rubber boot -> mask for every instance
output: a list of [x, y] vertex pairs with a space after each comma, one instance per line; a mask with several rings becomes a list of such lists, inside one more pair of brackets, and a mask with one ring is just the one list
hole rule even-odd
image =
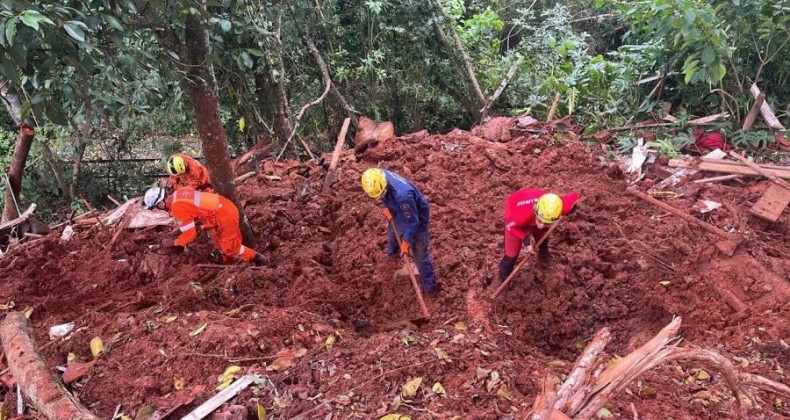
[[256, 253], [255, 257], [251, 260], [251, 263], [256, 266], [261, 266], [265, 264], [265, 260], [263, 256], [259, 253]]
[[551, 258], [548, 239], [545, 239], [539, 247], [538, 254], [538, 262], [542, 265], [548, 264], [551, 260]]
[[506, 280], [508, 276], [512, 273], [516, 262], [516, 258], [510, 257], [505, 255], [500, 262], [499, 269], [499, 275], [500, 281]]

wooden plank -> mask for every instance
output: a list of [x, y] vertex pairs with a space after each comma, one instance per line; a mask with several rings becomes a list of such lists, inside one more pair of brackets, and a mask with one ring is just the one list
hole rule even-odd
[[754, 123], [762, 105], [765, 99], [765, 95], [761, 92], [756, 98], [754, 103], [747, 116], [742, 127], [743, 132], [749, 131]]
[[[746, 165], [739, 164], [704, 162], [696, 163], [680, 160], [670, 160], [668, 166], [672, 167], [689, 168], [712, 172], [743, 175], [762, 175]], [[779, 178], [786, 179], [790, 179], [790, 169], [782, 169], [772, 168], [766, 165], [758, 165], [765, 171]]]
[[776, 184], [772, 184], [766, 191], [760, 199], [754, 204], [750, 210], [752, 214], [765, 220], [772, 222], [776, 222], [779, 218], [784, 210], [790, 203], [790, 191]]
[[788, 190], [790, 190], [790, 183], [789, 183], [774, 175], [770, 173], [766, 170], [762, 168], [757, 164], [750, 161], [741, 155], [734, 151], [730, 151], [730, 155], [740, 160], [744, 164], [770, 180]]
[[[784, 126], [780, 123], [778, 119], [766, 101], [764, 101], [760, 107], [760, 111], [765, 121], [769, 127], [773, 129], [784, 130]], [[750, 91], [755, 98], [758, 98], [761, 92], [756, 83], [753, 83], [750, 88]]]
[[199, 420], [208, 416], [223, 404], [228, 401], [253, 383], [256, 379], [254, 375], [245, 375], [237, 380], [227, 388], [223, 390], [181, 419], [184, 420]]

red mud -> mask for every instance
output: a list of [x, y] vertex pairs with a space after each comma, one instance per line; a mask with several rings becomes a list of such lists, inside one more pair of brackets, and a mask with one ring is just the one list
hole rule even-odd
[[[182, 255], [157, 248], [165, 229], [123, 233], [112, 250], [107, 247], [113, 232], [101, 229], [79, 233], [73, 241], [61, 244], [56, 233], [0, 258], [0, 295], [19, 309], [34, 307], [31, 320], [39, 346], [45, 344], [50, 326], [74, 320], [78, 331], [41, 351], [51, 366], [65, 365], [70, 352], [80, 361], [91, 360], [89, 341], [102, 336], [107, 348], [89, 374], [67, 387], [94, 412], [106, 418], [120, 405], [127, 415], [153, 404], [160, 413], [183, 415], [216, 392], [217, 378], [232, 363], [270, 378], [272, 386], [252, 386], [233, 401], [246, 406], [252, 417], [257, 401], [275, 418], [340, 418], [377, 418], [392, 411], [418, 418], [524, 418], [546, 374], [567, 374], [581, 350], [598, 329], [608, 325], [615, 336], [606, 352], [621, 356], [645, 342], [676, 315], [684, 317], [682, 334], [687, 344], [708, 347], [736, 358], [744, 369], [787, 384], [790, 353], [780, 341], [789, 342], [790, 211], [772, 225], [749, 216], [748, 209], [762, 191], [737, 185], [693, 184], [687, 196], [669, 200], [678, 209], [689, 209], [699, 196], [726, 204], [703, 219], [721, 228], [740, 230], [745, 239], [731, 258], [716, 250], [718, 238], [623, 193], [627, 186], [615, 165], [603, 161], [579, 141], [518, 137], [506, 144], [493, 144], [456, 131], [445, 136], [405, 137], [384, 143], [355, 158], [349, 150], [341, 161], [339, 180], [330, 195], [321, 195], [325, 169], [312, 165], [276, 164], [274, 174], [261, 172], [238, 188], [268, 266], [260, 270], [232, 267], [222, 270], [197, 268], [198, 263], [212, 263], [210, 242], [205, 238]], [[379, 209], [358, 188], [359, 175], [367, 166], [380, 164], [413, 180], [432, 202], [431, 251], [443, 291], [437, 299], [427, 301], [434, 318], [428, 326], [400, 330], [383, 328], [395, 321], [420, 315], [409, 281], [392, 277], [400, 265], [385, 258], [385, 221]], [[561, 192], [577, 190], [583, 195], [579, 210], [556, 229], [551, 241], [553, 260], [547, 266], [524, 269], [494, 304], [483, 299], [499, 284], [496, 275], [503, 242], [502, 203], [507, 194], [526, 186], [538, 186]], [[614, 415], [631, 418], [631, 402], [643, 418], [729, 418], [734, 402], [717, 374], [704, 381], [687, 380], [695, 366], [667, 365], [643, 377], [608, 407]], [[758, 394], [760, 404], [750, 412], [755, 419], [788, 416], [787, 403], [770, 394]], [[266, 371], [278, 350], [308, 350], [288, 368]], [[416, 396], [397, 407], [391, 405], [405, 382], [416, 376], [425, 379]], [[514, 396], [506, 400], [499, 384], [485, 387], [494, 370]], [[0, 384], [0, 398], [14, 408], [15, 394]], [[448, 391], [445, 398], [430, 391], [436, 381]], [[657, 180], [649, 174], [640, 188], [645, 189]], [[445, 351], [450, 360], [439, 360], [435, 347]], [[699, 396], [708, 389], [719, 401]], [[323, 345], [331, 334], [336, 338], [333, 346]], [[204, 322], [204, 332], [190, 336]]]

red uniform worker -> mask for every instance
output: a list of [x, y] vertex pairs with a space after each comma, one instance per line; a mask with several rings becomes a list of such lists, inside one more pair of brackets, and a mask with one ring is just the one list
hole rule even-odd
[[178, 223], [181, 234], [172, 244], [176, 246], [185, 246], [195, 240], [198, 226], [209, 230], [213, 240], [215, 248], [221, 251], [225, 262], [237, 259], [261, 264], [265, 261], [262, 256], [253, 250], [242, 245], [242, 237], [239, 225], [239, 214], [237, 209], [231, 201], [217, 194], [197, 191], [191, 188], [181, 188], [172, 193], [165, 201], [165, 194], [163, 189], [155, 187], [146, 192], [145, 203], [147, 208], [163, 207], [171, 213]]
[[[526, 188], [508, 196], [505, 202], [505, 252], [500, 264], [500, 279], [504, 280], [511, 274], [523, 243], [527, 243], [531, 234], [536, 242], [546, 233], [546, 225], [554, 223], [562, 216], [571, 213], [580, 195], [575, 191], [560, 197], [538, 188]], [[540, 245], [539, 258], [544, 261], [548, 260], [549, 254], [548, 239]]]
[[177, 153], [170, 156], [166, 165], [167, 172], [170, 176], [170, 181], [175, 190], [181, 187], [190, 187], [198, 191], [214, 192], [211, 183], [209, 172], [200, 162], [182, 153]]

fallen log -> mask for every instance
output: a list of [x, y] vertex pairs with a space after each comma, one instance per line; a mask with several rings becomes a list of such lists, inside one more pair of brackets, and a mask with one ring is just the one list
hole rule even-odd
[[82, 405], [50, 372], [49, 368], [38, 353], [29, 328], [27, 320], [22, 312], [9, 312], [0, 325], [0, 337], [10, 370], [26, 398], [36, 409], [40, 413], [50, 419], [65, 419], [98, 420], [99, 418]]
[[689, 222], [696, 224], [709, 232], [710, 232], [724, 238], [729, 239], [730, 235], [724, 231], [701, 220], [687, 214], [671, 206], [645, 194], [639, 191], [632, 189], [626, 189], [628, 193], [660, 208]]
[[605, 327], [598, 331], [592, 341], [587, 346], [579, 358], [578, 358], [574, 367], [557, 393], [557, 399], [554, 407], [563, 412], [574, 411], [569, 405], [572, 396], [580, 392], [584, 384], [590, 381], [590, 377], [593, 373], [592, 371], [601, 361], [602, 354], [604, 349], [611, 339], [611, 333], [609, 328]]

